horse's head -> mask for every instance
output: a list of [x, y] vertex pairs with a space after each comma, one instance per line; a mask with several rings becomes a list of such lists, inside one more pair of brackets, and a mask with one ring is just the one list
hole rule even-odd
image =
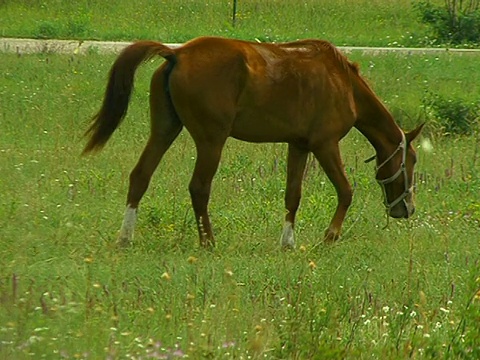
[[376, 178], [382, 189], [384, 197], [384, 202], [388, 215], [394, 218], [409, 218], [415, 211], [413, 191], [413, 182], [414, 168], [416, 161], [416, 153], [411, 143], [419, 134], [423, 128], [423, 124], [407, 134], [402, 133], [402, 140], [395, 151], [380, 161], [377, 153], [377, 171]]

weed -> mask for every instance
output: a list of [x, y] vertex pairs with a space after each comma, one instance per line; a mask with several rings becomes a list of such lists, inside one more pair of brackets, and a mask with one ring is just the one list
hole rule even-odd
[[479, 263], [477, 262], [471, 266], [469, 286], [470, 296], [461, 313], [461, 319], [453, 334], [452, 339], [448, 347], [448, 353], [452, 353], [456, 358], [463, 359], [472, 359], [480, 357], [480, 348], [479, 344], [480, 338], [480, 329], [476, 326], [472, 326], [473, 323], [477, 324], [480, 320], [480, 278], [478, 275], [480, 272]]

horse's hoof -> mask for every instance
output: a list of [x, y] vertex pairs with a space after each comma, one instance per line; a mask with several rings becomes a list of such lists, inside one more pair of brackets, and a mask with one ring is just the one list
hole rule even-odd
[[295, 247], [295, 240], [293, 227], [291, 223], [290, 222], [286, 222], [284, 226], [282, 234], [280, 240], [280, 244], [283, 250], [284, 249], [288, 249], [286, 250], [294, 249]]
[[282, 243], [281, 245], [281, 249], [285, 251], [290, 251], [295, 249], [295, 244], [291, 243], [285, 243], [287, 244]]
[[119, 248], [126, 248], [131, 246], [132, 242], [132, 240], [127, 237], [119, 237], [116, 242], [116, 246]]
[[211, 239], [200, 240], [200, 246], [205, 249], [208, 250], [212, 250], [216, 247], [215, 242], [215, 240]]
[[340, 237], [340, 233], [337, 231], [333, 231], [329, 229], [325, 232], [324, 240], [322, 241], [326, 244], [332, 244], [336, 242]]

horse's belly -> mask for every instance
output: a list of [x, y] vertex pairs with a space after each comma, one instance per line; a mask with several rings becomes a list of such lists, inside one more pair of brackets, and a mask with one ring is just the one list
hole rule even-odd
[[233, 123], [232, 130], [230, 136], [240, 140], [251, 142], [291, 142], [307, 136], [307, 132], [303, 128], [305, 127], [293, 119], [269, 114], [259, 114], [251, 113], [238, 116]]

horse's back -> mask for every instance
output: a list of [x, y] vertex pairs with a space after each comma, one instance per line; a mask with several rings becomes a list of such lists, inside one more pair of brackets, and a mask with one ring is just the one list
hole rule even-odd
[[[232, 83], [231, 79], [240, 73], [240, 78], [245, 81], [253, 78], [256, 82], [264, 80], [272, 85], [290, 77], [294, 77], [299, 80], [311, 78], [311, 74], [325, 76], [328, 70], [337, 77], [342, 77], [347, 73], [346, 69], [348, 62], [331, 43], [321, 40], [305, 40], [286, 43], [260, 43], [216, 37], [201, 37], [190, 41], [175, 51], [178, 72], [189, 78], [191, 86], [194, 80], [200, 81], [205, 79], [219, 81], [223, 80], [233, 85], [246, 85]], [[342, 75], [340, 69], [346, 70]], [[323, 70], [324, 74], [317, 74]]]
[[[177, 61], [171, 75], [170, 83], [173, 101], [180, 116], [188, 122], [192, 116], [209, 118], [202, 121], [219, 121], [229, 131], [231, 136], [250, 141], [287, 141], [309, 137], [315, 126], [320, 127], [338, 116], [335, 112], [344, 107], [347, 113], [352, 113], [351, 104], [351, 88], [348, 77], [348, 62], [331, 43], [320, 40], [307, 40], [279, 44], [259, 43], [212, 37], [203, 37], [191, 41], [176, 50]], [[353, 121], [349, 120], [349, 127]]]

